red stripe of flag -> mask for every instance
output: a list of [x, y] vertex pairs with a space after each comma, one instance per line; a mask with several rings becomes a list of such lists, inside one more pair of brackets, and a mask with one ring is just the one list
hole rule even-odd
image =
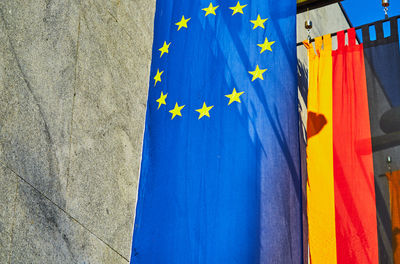
[[355, 32], [352, 28], [348, 31], [349, 41], [349, 46], [344, 46], [344, 32], [338, 32], [338, 50], [333, 53], [333, 137], [334, 159], [335, 199], [337, 255], [338, 263], [378, 264], [378, 253], [377, 230], [376, 210], [372, 153], [369, 116], [363, 49], [362, 45], [355, 45]]

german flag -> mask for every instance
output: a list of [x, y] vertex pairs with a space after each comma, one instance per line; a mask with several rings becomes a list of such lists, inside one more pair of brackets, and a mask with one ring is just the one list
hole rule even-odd
[[309, 230], [309, 243], [310, 255], [312, 263], [366, 263], [373, 264], [379, 262], [374, 173], [367, 87], [363, 44], [356, 44], [356, 34], [354, 28], [347, 31], [349, 44], [345, 45], [345, 31], [338, 32], [337, 36], [338, 46], [337, 50], [332, 51], [332, 40], [330, 34], [315, 39], [315, 48], [308, 42], [304, 43], [308, 50], [309, 58], [308, 131], [307, 159], [308, 172], [307, 193], [307, 203]]

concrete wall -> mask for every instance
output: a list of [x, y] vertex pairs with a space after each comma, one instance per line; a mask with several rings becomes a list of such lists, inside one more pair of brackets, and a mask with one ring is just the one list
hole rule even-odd
[[[155, 0], [2, 0], [0, 4], [0, 263], [127, 263], [129, 259], [137, 190], [148, 85], [152, 43]], [[312, 37], [348, 27], [337, 4], [311, 13], [314, 26]], [[305, 48], [299, 47], [299, 69], [304, 71], [300, 79], [306, 76], [306, 57]], [[304, 13], [298, 17], [299, 40], [304, 39]], [[300, 95], [303, 112], [305, 108], [304, 99]]]
[[138, 179], [150, 67], [155, 0], [2, 0], [0, 4], [0, 263], [127, 263], [129, 259]]

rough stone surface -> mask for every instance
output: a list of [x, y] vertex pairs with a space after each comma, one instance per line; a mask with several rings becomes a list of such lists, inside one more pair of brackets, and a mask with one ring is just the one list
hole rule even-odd
[[0, 6], [0, 52], [2, 60], [0, 64], [0, 103], [0, 136], [1, 148], [0, 159], [60, 205], [65, 206], [65, 177], [68, 164], [68, 156], [69, 134], [71, 118], [72, 97], [74, 84], [78, 12], [78, 5], [73, 0], [53, 2], [47, 1], [1, 1]]
[[18, 181], [11, 172], [7, 170], [0, 165], [0, 263], [9, 263], [12, 236], [13, 232], [13, 221], [15, 214], [15, 205], [17, 194]]
[[[137, 186], [137, 179], [139, 172], [146, 105], [151, 54], [151, 43], [144, 47], [140, 36], [131, 35], [123, 26], [140, 28], [132, 22], [119, 23], [117, 6], [113, 15], [104, 11], [104, 7], [94, 0], [83, 3], [79, 43], [79, 56], [77, 68], [77, 81], [76, 98], [72, 131], [71, 168], [67, 186], [68, 200], [67, 210], [86, 225], [90, 226], [93, 231], [128, 258], [130, 254], [130, 246], [133, 224]], [[152, 35], [149, 30], [146, 35]], [[149, 9], [144, 13], [153, 11]]]
[[0, 257], [1, 263], [113, 263], [127, 263], [128, 261], [111, 249], [73, 219], [67, 215], [57, 206], [44, 196], [21, 179], [16, 178], [8, 169], [0, 168], [0, 183], [14, 182], [14, 190], [9, 190], [9, 208], [5, 209], [10, 212], [8, 228], [12, 234], [4, 237], [9, 238], [2, 243], [5, 250], [1, 250]]
[[[0, 171], [0, 237], [0, 263], [86, 263], [126, 263], [129, 258], [134, 218], [141, 153], [152, 45], [155, 0], [40, 0], [34, 1], [6, 0], [0, 2], [0, 162], [16, 173]], [[18, 185], [19, 179], [16, 174], [26, 181]], [[16, 185], [20, 186], [16, 196]]]

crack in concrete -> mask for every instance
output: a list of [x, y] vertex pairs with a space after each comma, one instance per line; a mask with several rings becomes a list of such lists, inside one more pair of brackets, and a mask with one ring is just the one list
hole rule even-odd
[[[52, 164], [54, 164], [52, 154], [53, 141], [51, 137], [48, 125], [45, 118], [43, 110], [40, 105], [38, 99], [33, 92], [32, 87], [24, 72], [8, 33], [7, 27], [7, 23], [5, 20], [3, 11], [0, 7], [0, 21], [4, 25], [6, 34], [10, 45], [10, 50], [21, 74], [21, 78], [25, 83], [27, 89], [32, 96], [38, 109], [44, 124], [46, 138], [50, 147], [48, 153], [49, 169], [49, 173], [53, 176], [53, 169]], [[105, 245], [123, 259], [129, 263], [129, 260], [115, 249], [109, 244], [98, 236], [88, 228], [71, 215], [63, 208], [51, 200], [47, 195], [42, 192], [20, 175], [13, 169], [4, 162], [0, 160], [0, 165], [9, 170], [57, 208], [63, 212], [66, 216], [79, 225], [85, 230]], [[72, 151], [72, 141], [73, 125], [76, 95], [78, 75], [78, 67], [79, 45], [81, 29], [81, 15], [82, 9], [80, 1], [79, 6], [79, 17], [77, 39], [77, 43], [75, 63], [75, 81], [71, 114], [69, 148], [69, 156], [67, 169], [66, 190], [68, 194], [68, 189], [70, 174], [70, 170]], [[14, 230], [12, 230], [10, 237], [12, 244]], [[12, 248], [10, 251], [8, 261], [10, 264]], [[16, 199], [14, 202], [14, 215], [15, 217], [16, 204]], [[19, 185], [18, 181], [16, 192], [18, 192]], [[15, 218], [14, 220], [12, 228], [14, 228], [15, 222]]]
[[49, 163], [49, 176], [55, 175], [54, 170], [55, 172], [54, 159], [58, 165], [57, 157], [53, 157], [52, 153], [54, 153], [53, 146], [54, 148], [54, 143], [50, 133], [48, 123], [46, 120], [44, 112], [40, 104], [38, 99], [34, 93], [32, 86], [27, 77], [23, 69], [14, 47], [14, 45], [11, 40], [8, 30], [7, 25], [4, 15], [3, 11], [0, 7], [0, 15], [1, 21], [4, 26], [6, 37], [7, 35], [8, 42], [10, 46], [10, 51], [13, 57], [21, 75], [20, 78], [24, 81], [26, 85], [27, 91], [31, 94], [36, 106], [37, 107], [41, 118], [43, 122], [45, 137], [48, 144], [49, 148], [47, 152], [47, 159]]
[[11, 228], [10, 241], [10, 245], [8, 257], [8, 264], [11, 264], [12, 250], [13, 246], [14, 230], [16, 219], [16, 206], [18, 194], [19, 184], [20, 184], [19, 181], [17, 181], [16, 186], [14, 201], [13, 208], [13, 220]]
[[0, 165], [9, 170], [14, 174], [21, 180], [28, 185], [40, 195], [61, 211], [69, 218], [74, 222], [79, 225], [85, 230], [97, 239], [118, 255], [129, 263], [129, 260], [120, 253], [110, 245], [98, 236], [88, 228], [71, 215], [63, 208], [54, 202], [47, 196], [39, 190], [24, 178], [21, 176], [15, 171], [7, 165], [7, 164], [0, 160]]

